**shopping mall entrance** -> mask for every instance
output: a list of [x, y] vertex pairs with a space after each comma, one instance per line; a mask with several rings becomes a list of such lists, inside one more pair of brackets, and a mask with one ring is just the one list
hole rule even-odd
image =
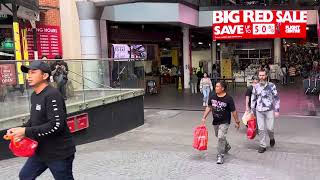
[[[175, 88], [177, 91], [179, 86], [179, 78], [180, 80], [180, 88], [183, 89], [183, 72], [182, 67], [183, 63], [182, 50], [182, 34], [181, 27], [177, 25], [145, 24], [112, 23], [108, 24], [109, 44], [110, 49], [109, 54], [109, 58], [131, 58], [133, 62], [131, 67], [125, 65], [129, 63], [119, 63], [120, 67], [111, 68], [115, 70], [112, 74], [113, 82], [120, 78], [122, 82], [126, 81], [125, 77], [117, 74], [122, 72], [131, 71], [133, 75], [139, 79], [144, 79], [144, 83], [139, 83], [139, 88], [144, 88], [148, 94], [159, 94], [164, 88], [169, 87]], [[154, 86], [151, 92], [148, 86]], [[130, 86], [123, 83], [123, 85]]]

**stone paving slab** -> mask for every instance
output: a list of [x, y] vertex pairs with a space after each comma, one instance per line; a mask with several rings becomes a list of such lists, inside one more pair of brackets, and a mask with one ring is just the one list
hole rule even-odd
[[[257, 140], [247, 140], [244, 127], [239, 131], [231, 127], [228, 134], [228, 139], [232, 147], [231, 151], [226, 157], [225, 165], [216, 165], [216, 148], [217, 142], [210, 125], [211, 121], [206, 123], [209, 130], [209, 145], [207, 151], [200, 152], [192, 148], [192, 130], [200, 122], [201, 112], [151, 110], [145, 110], [146, 124], [140, 127], [112, 138], [78, 146], [74, 167], [75, 179], [86, 180], [178, 180], [210, 180], [215, 179], [230, 180], [246, 180], [250, 179], [267, 180], [320, 180], [320, 140], [316, 138], [320, 136], [319, 126], [320, 118], [282, 117], [276, 122], [276, 148], [268, 148], [267, 153], [261, 154], [257, 153]], [[21, 158], [0, 161], [0, 174], [5, 180], [17, 179], [17, 175], [25, 160]], [[39, 179], [44, 180], [54, 179], [47, 170]]]

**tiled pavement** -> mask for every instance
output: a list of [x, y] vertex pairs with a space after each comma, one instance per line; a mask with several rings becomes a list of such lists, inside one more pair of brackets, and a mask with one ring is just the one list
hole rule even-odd
[[[220, 165], [215, 164], [217, 139], [213, 136], [213, 129], [208, 121], [207, 125], [209, 129], [209, 150], [202, 152], [197, 151], [192, 148], [192, 130], [200, 122], [201, 112], [194, 111], [147, 109], [145, 113], [145, 125], [112, 138], [78, 146], [74, 167], [75, 179], [86, 180], [153, 180], [162, 180], [175, 179], [188, 180], [237, 179], [246, 180], [250, 179], [291, 180], [315, 180], [320, 179], [320, 139], [320, 119], [316, 117], [283, 116], [275, 122], [276, 138], [276, 146], [263, 154], [257, 154], [257, 140], [247, 140], [244, 126], [238, 131], [231, 127], [228, 134], [228, 139], [232, 147], [230, 154], [226, 156], [226, 164]], [[1, 178], [6, 180], [17, 179], [17, 175], [25, 159], [17, 158], [8, 160], [0, 161], [0, 170]], [[52, 179], [51, 175], [47, 170], [39, 179], [44, 180]]]

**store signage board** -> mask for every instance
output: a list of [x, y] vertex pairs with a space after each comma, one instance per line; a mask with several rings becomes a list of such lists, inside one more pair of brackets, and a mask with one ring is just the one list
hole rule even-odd
[[242, 39], [271, 38], [269, 39], [278, 38], [306, 38], [307, 16], [307, 11], [291, 10], [232, 10], [228, 11], [213, 11], [213, 40], [223, 40]]
[[16, 85], [17, 81], [16, 75], [15, 66], [14, 64], [1, 64], [0, 67], [0, 85]]
[[[61, 36], [60, 27], [58, 26], [38, 25], [37, 26], [37, 43], [38, 53], [40, 58], [43, 56], [47, 56], [48, 59], [54, 59], [56, 55], [59, 55], [63, 57], [62, 54], [62, 47]], [[28, 45], [29, 59], [34, 59], [34, 55], [33, 44], [34, 46], [32, 28], [28, 26], [27, 31], [27, 37]]]
[[141, 59], [145, 60], [147, 57], [147, 52], [145, 46], [140, 44], [112, 44], [112, 58], [119, 59], [130, 59], [128, 58], [137, 59]]

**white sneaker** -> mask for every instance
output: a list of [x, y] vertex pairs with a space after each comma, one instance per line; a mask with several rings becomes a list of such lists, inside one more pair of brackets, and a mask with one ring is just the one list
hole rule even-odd
[[224, 163], [224, 159], [223, 155], [218, 155], [217, 158], [217, 164], [223, 164]]

